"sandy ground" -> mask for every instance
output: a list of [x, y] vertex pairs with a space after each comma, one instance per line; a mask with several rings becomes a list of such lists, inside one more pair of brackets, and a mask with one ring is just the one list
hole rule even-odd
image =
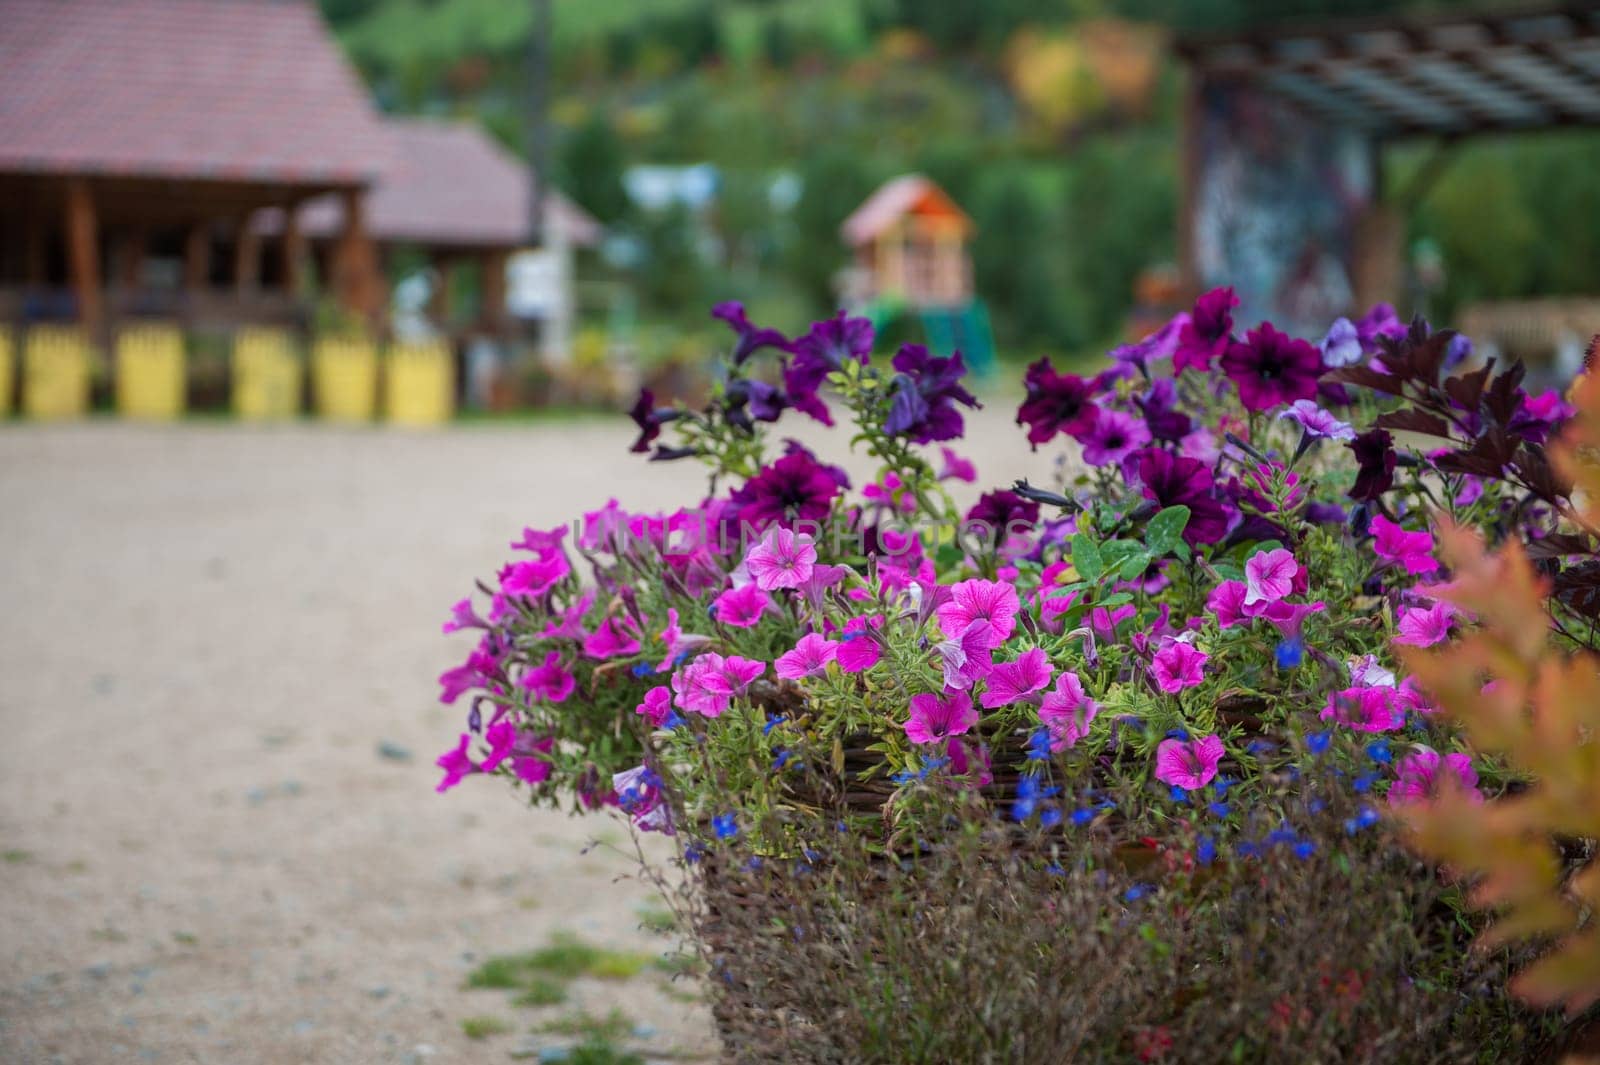
[[[503, 787], [475, 781], [439, 798], [432, 759], [458, 731], [461, 711], [434, 703], [435, 675], [465, 652], [437, 627], [474, 576], [491, 574], [522, 524], [557, 524], [614, 495], [635, 509], [678, 505], [703, 489], [697, 466], [645, 464], [626, 452], [628, 423], [602, 420], [415, 433], [299, 426], [265, 430], [231, 425], [0, 427], [0, 1062], [507, 1062], [513, 1049], [560, 1041], [526, 1034], [540, 1017], [621, 1005], [654, 1051], [709, 1060], [717, 1050], [705, 1007], [664, 992], [655, 972], [621, 985], [579, 982], [573, 1003], [541, 1014], [511, 1009], [505, 993], [462, 990], [463, 976], [487, 955], [542, 947], [560, 929], [615, 948], [661, 953], [668, 945], [638, 925], [652, 895], [620, 854], [580, 851], [595, 836], [626, 842], [615, 823], [526, 810]], [[967, 452], [995, 483], [1049, 474], [998, 405], [976, 418]], [[488, 1014], [514, 1022], [516, 1033], [474, 1043], [460, 1032], [461, 1018]]]

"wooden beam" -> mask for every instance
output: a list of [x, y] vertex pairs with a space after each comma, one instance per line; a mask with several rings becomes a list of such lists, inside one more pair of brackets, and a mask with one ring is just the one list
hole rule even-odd
[[94, 197], [86, 178], [74, 177], [67, 180], [65, 222], [70, 276], [76, 300], [79, 319], [92, 336], [96, 336], [103, 320], [103, 295], [100, 270], [98, 225]]
[[209, 227], [203, 222], [196, 222], [190, 226], [186, 234], [185, 249], [185, 290], [192, 295], [201, 292], [208, 287], [211, 261], [211, 244]]
[[299, 205], [292, 202], [283, 207], [283, 229], [280, 248], [283, 283], [283, 291], [291, 298], [299, 298], [304, 286], [304, 269], [308, 251], [304, 235], [299, 224]]
[[245, 212], [237, 221], [235, 234], [234, 277], [236, 290], [241, 293], [253, 291], [258, 287], [261, 257], [261, 239], [254, 226], [254, 212]]
[[378, 266], [376, 250], [365, 225], [365, 199], [364, 190], [345, 190], [340, 197], [345, 226], [335, 246], [332, 267], [332, 286], [335, 297], [341, 306], [351, 313], [369, 318], [375, 317], [381, 312], [384, 300], [384, 288]]
[[508, 323], [506, 311], [506, 269], [509, 256], [505, 251], [490, 251], [484, 253], [480, 260], [481, 277], [480, 281], [482, 301], [481, 316], [487, 328], [496, 333], [502, 332]]

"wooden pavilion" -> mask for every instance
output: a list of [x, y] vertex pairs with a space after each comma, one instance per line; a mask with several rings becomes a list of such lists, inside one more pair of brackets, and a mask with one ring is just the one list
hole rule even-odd
[[973, 298], [973, 269], [968, 245], [974, 229], [971, 218], [932, 180], [920, 174], [906, 174], [890, 180], [874, 192], [841, 226], [841, 236], [854, 252], [854, 268], [847, 299], [858, 304], [886, 300], [916, 309], [965, 307]]
[[[292, 0], [0, 0], [0, 323], [79, 322], [101, 341], [119, 321], [152, 315], [183, 324], [291, 321], [301, 314], [306, 241], [297, 221], [299, 208], [311, 199], [333, 195], [344, 207], [326, 278], [329, 291], [350, 311], [371, 316], [383, 306], [384, 290], [363, 204], [364, 190], [390, 165], [391, 143], [365, 91], [310, 2]], [[273, 241], [263, 242], [250, 219], [266, 207], [279, 209], [287, 220]]]
[[[1332, 317], [1381, 300], [1397, 302], [1403, 294], [1402, 249], [1405, 216], [1447, 164], [1455, 145], [1470, 136], [1600, 125], [1600, 4], [1589, 2], [1540, 3], [1495, 13], [1475, 9], [1294, 24], [1246, 33], [1190, 36], [1177, 45], [1191, 72], [1185, 109], [1179, 252], [1185, 290], [1193, 291], [1224, 283], [1235, 284], [1243, 303], [1241, 319], [1268, 318], [1307, 330], [1324, 328]], [[1421, 138], [1438, 142], [1438, 150], [1407, 188], [1387, 194], [1383, 177], [1383, 148], [1390, 143]]]

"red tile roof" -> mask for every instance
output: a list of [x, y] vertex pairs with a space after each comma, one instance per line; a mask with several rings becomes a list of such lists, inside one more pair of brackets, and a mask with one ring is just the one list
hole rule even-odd
[[334, 185], [362, 184], [387, 163], [388, 143], [368, 95], [311, 4], [298, 0], [0, 0], [0, 170]]
[[907, 214], [934, 214], [956, 219], [964, 229], [971, 231], [972, 220], [930, 179], [920, 174], [906, 174], [889, 180], [881, 186], [841, 224], [841, 235], [850, 246], [858, 246], [873, 240], [891, 225]]
[[[385, 171], [366, 198], [368, 232], [379, 241], [470, 247], [516, 247], [526, 242], [529, 193], [526, 164], [501, 146], [476, 122], [389, 118], [385, 124], [394, 145], [394, 165]], [[587, 246], [599, 242], [601, 225], [580, 207], [551, 188], [545, 211], [547, 223], [561, 228], [568, 242]], [[304, 206], [299, 220], [304, 234], [316, 238], [333, 236], [342, 229], [342, 209], [333, 199], [320, 199]], [[281, 227], [281, 220], [271, 219], [265, 224]]]

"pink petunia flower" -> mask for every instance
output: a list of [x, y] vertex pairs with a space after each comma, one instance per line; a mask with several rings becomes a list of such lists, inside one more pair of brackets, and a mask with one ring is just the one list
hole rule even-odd
[[964, 734], [978, 722], [979, 715], [966, 692], [955, 691], [939, 695], [924, 693], [913, 696], [910, 701], [910, 716], [903, 726], [907, 736], [914, 744], [929, 744], [939, 742], [949, 737]]
[[488, 686], [496, 680], [500, 666], [499, 659], [483, 650], [481, 646], [470, 653], [465, 663], [444, 672], [438, 678], [441, 688], [440, 703], [453, 704], [462, 694], [475, 688]]
[[963, 690], [970, 689], [975, 682], [988, 676], [993, 668], [992, 651], [987, 645], [989, 630], [986, 621], [974, 620], [960, 638], [943, 641], [934, 648], [941, 660], [946, 688]]
[[567, 526], [561, 525], [548, 530], [536, 530], [530, 527], [525, 527], [521, 539], [513, 542], [509, 545], [511, 549], [542, 555], [560, 551], [568, 530]]
[[983, 788], [992, 784], [994, 780], [989, 752], [986, 745], [978, 744], [970, 748], [964, 740], [952, 736], [946, 740], [946, 755], [950, 760], [951, 775], [967, 779], [972, 787]]
[[484, 736], [490, 750], [478, 768], [486, 774], [492, 772], [510, 756], [517, 739], [517, 728], [511, 720], [502, 720], [488, 726], [485, 730]]
[[976, 471], [972, 462], [963, 458], [948, 447], [941, 447], [941, 453], [944, 465], [939, 475], [939, 480], [956, 480], [968, 483], [975, 483], [977, 479]]
[[1013, 662], [994, 665], [987, 676], [987, 687], [980, 700], [984, 708], [996, 708], [1027, 699], [1036, 692], [1043, 690], [1050, 682], [1053, 670], [1045, 651], [1033, 647]]
[[775, 525], [747, 554], [745, 564], [752, 578], [763, 591], [771, 591], [781, 588], [799, 588], [810, 578], [818, 556], [810, 538]]
[[1224, 753], [1223, 743], [1217, 736], [1209, 735], [1185, 741], [1174, 738], [1165, 739], [1157, 746], [1155, 779], [1169, 785], [1193, 791], [1204, 787], [1217, 775], [1219, 765]]
[[590, 658], [603, 659], [634, 654], [640, 650], [640, 642], [626, 631], [616, 617], [608, 617], [603, 620], [598, 628], [584, 640], [584, 651]]
[[1405, 708], [1393, 687], [1376, 686], [1372, 687], [1351, 687], [1330, 694], [1327, 704], [1319, 714], [1320, 720], [1332, 720], [1358, 731], [1376, 733], [1392, 731], [1405, 725]]
[[1380, 514], [1371, 519], [1370, 527], [1375, 535], [1374, 549], [1378, 556], [1386, 561], [1398, 563], [1410, 574], [1434, 573], [1440, 566], [1434, 555], [1433, 537], [1426, 531], [1409, 532]]
[[755, 626], [767, 610], [772, 607], [772, 598], [755, 583], [729, 589], [717, 597], [712, 604], [717, 622], [733, 627], [746, 628]]
[[1257, 604], [1255, 608], [1246, 608], [1252, 610], [1260, 609], [1258, 615], [1275, 626], [1283, 637], [1291, 638], [1299, 635], [1306, 618], [1313, 614], [1326, 611], [1326, 603], [1322, 601], [1307, 603], [1290, 603], [1284, 600]]
[[1419, 647], [1433, 646], [1448, 639], [1455, 612], [1449, 603], [1437, 602], [1426, 608], [1416, 607], [1402, 608], [1397, 626], [1398, 633], [1393, 643]]
[[636, 713], [650, 721], [652, 727], [661, 728], [672, 714], [671, 693], [668, 687], [658, 685], [647, 692], [643, 700], [636, 708]]
[[443, 753], [434, 763], [445, 772], [435, 791], [442, 793], [456, 786], [465, 776], [479, 771], [478, 765], [472, 761], [467, 752], [471, 739], [471, 733], [462, 733], [457, 747]]
[[1063, 671], [1057, 678], [1053, 689], [1044, 695], [1039, 711], [1040, 722], [1049, 730], [1051, 751], [1058, 753], [1071, 747], [1088, 734], [1088, 728], [1099, 712], [1098, 704], [1087, 696], [1080, 679], [1074, 671]]
[[534, 739], [522, 733], [513, 748], [511, 762], [514, 775], [521, 781], [530, 785], [540, 783], [550, 777], [553, 767], [547, 756], [553, 751], [554, 736]]
[[447, 635], [468, 628], [488, 628], [488, 623], [478, 616], [473, 609], [471, 600], [464, 598], [453, 604], [451, 618], [442, 625], [442, 634]]
[[1204, 678], [1204, 664], [1208, 659], [1208, 655], [1189, 644], [1178, 640], [1169, 640], [1155, 655], [1150, 668], [1151, 675], [1162, 692], [1172, 694], [1201, 683]]
[[840, 644], [815, 633], [811, 633], [802, 637], [792, 650], [778, 657], [774, 664], [777, 676], [786, 679], [798, 679], [823, 675], [829, 663], [836, 660]]
[[1340, 442], [1353, 440], [1357, 434], [1349, 424], [1339, 421], [1334, 415], [1323, 409], [1313, 399], [1298, 399], [1276, 417], [1281, 420], [1288, 419], [1301, 426], [1302, 430], [1313, 438], [1324, 438]]
[[561, 666], [559, 652], [550, 651], [542, 664], [524, 671], [517, 683], [532, 695], [552, 703], [560, 703], [569, 697], [575, 689], [575, 677]]
[[586, 635], [583, 625], [584, 618], [594, 603], [595, 592], [591, 589], [584, 592], [579, 599], [564, 610], [559, 618], [549, 623], [539, 635], [541, 639], [561, 639], [582, 640]]
[[505, 595], [536, 598], [547, 593], [563, 578], [572, 572], [564, 554], [550, 553], [533, 559], [510, 563], [500, 573], [501, 590]]
[[1438, 795], [1448, 780], [1462, 789], [1476, 802], [1484, 798], [1478, 786], [1478, 775], [1467, 754], [1455, 753], [1442, 756], [1432, 749], [1421, 749], [1403, 758], [1397, 767], [1399, 776], [1389, 790], [1388, 798], [1391, 805], [1400, 806], [1410, 803], [1430, 801]]
[[745, 694], [751, 683], [765, 672], [765, 663], [709, 652], [697, 657], [673, 674], [671, 683], [678, 705], [687, 712], [693, 712], [712, 718], [720, 716], [729, 706], [733, 697]]
[[1015, 591], [1009, 584], [981, 579], [970, 579], [951, 586], [951, 599], [939, 608], [937, 618], [941, 629], [948, 638], [962, 637], [975, 621], [984, 622], [979, 638], [985, 646], [992, 649], [1001, 645], [1015, 630], [1019, 601]]
[[1248, 607], [1258, 603], [1277, 601], [1292, 593], [1296, 576], [1301, 568], [1290, 551], [1280, 548], [1254, 554], [1245, 564], [1246, 590], [1242, 605]]
[[1221, 627], [1226, 628], [1247, 623], [1251, 618], [1245, 607], [1246, 585], [1243, 581], [1226, 580], [1219, 583], [1208, 596], [1206, 606], [1217, 619]]

